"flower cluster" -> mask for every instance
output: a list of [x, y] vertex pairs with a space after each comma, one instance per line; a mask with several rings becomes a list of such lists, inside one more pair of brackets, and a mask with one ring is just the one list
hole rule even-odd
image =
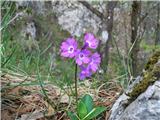
[[79, 75], [80, 79], [82, 80], [86, 78], [86, 77], [90, 77], [92, 74], [96, 72], [100, 64], [101, 60], [100, 56], [97, 52], [93, 53], [94, 52], [90, 50], [92, 49], [96, 49], [98, 45], [99, 42], [98, 41], [92, 33], [86, 33], [84, 37], [84, 44], [81, 49], [78, 48], [78, 44], [76, 40], [73, 38], [69, 38], [62, 42], [60, 50], [61, 54], [61, 56], [69, 58], [74, 58], [76, 62], [77, 65], [79, 65], [81, 71]]

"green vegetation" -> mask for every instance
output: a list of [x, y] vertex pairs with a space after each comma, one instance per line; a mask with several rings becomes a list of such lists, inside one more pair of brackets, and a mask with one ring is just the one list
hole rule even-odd
[[76, 114], [73, 112], [68, 112], [68, 116], [69, 116], [71, 120], [90, 120], [96, 117], [100, 114], [106, 110], [106, 108], [104, 107], [93, 107], [94, 105], [92, 97], [89, 95], [87, 94], [83, 96], [80, 100], [77, 106], [77, 114]]
[[140, 45], [140, 46], [144, 51], [149, 52], [155, 51], [159, 49], [160, 49], [160, 45], [156, 45], [152, 44], [154, 45], [150, 44], [146, 44], [143, 40]]

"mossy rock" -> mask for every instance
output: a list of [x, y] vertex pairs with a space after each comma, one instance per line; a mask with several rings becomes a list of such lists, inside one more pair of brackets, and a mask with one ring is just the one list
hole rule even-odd
[[126, 93], [130, 98], [130, 100], [134, 100], [135, 99], [148, 88], [148, 86], [152, 85], [154, 82], [160, 78], [160, 50], [158, 51], [157, 51], [152, 55], [154, 56], [150, 57], [146, 65], [143, 74], [142, 72], [141, 80], [137, 81], [139, 82], [135, 81], [137, 83], [135, 84], [134, 84], [131, 90], [132, 91], [130, 91], [127, 93]]

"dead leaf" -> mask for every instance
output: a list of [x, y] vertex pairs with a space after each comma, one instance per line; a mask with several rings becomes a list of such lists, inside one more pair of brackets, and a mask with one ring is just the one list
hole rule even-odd
[[36, 120], [44, 117], [43, 112], [35, 110], [34, 112], [21, 115], [21, 118], [17, 119], [18, 120]]
[[1, 120], [13, 120], [14, 118], [13, 114], [8, 110], [2, 110], [1, 113]]
[[47, 109], [47, 113], [44, 115], [49, 116], [53, 115], [55, 111], [53, 107], [49, 104], [47, 104], [49, 103], [45, 101], [44, 104], [46, 105]]

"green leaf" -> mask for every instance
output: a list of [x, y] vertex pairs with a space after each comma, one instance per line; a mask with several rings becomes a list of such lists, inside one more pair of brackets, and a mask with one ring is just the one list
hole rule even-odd
[[78, 120], [77, 116], [72, 112], [67, 112], [67, 114], [70, 118], [72, 120]]
[[93, 109], [92, 110], [92, 111], [85, 116], [82, 120], [89, 120], [94, 118], [106, 110], [106, 107], [97, 107]]
[[93, 108], [93, 100], [91, 96], [87, 94], [81, 99], [83, 101], [86, 106], [88, 114]]
[[87, 114], [87, 110], [86, 106], [83, 101], [80, 100], [80, 101], [77, 108], [78, 115], [81, 119], [85, 117]]

